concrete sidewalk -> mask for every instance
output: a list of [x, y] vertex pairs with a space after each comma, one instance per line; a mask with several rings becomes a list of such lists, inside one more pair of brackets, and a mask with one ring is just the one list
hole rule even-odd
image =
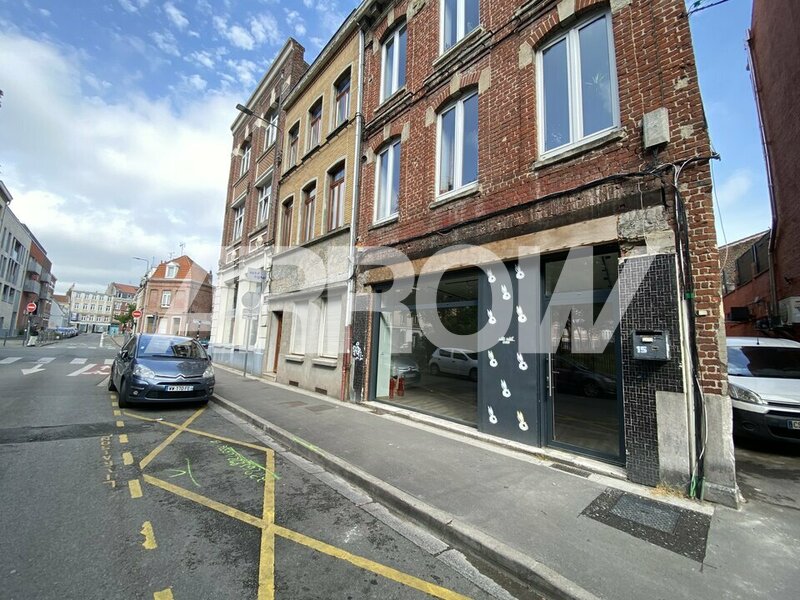
[[796, 597], [800, 559], [800, 512], [753, 501], [739, 511], [657, 494], [654, 490], [555, 463], [355, 405], [343, 403], [252, 378], [246, 379], [217, 367], [217, 401], [290, 446], [296, 452], [359, 485], [379, 501], [426, 525], [446, 540], [506, 569], [548, 597], [628, 599], [651, 598], [785, 598]]

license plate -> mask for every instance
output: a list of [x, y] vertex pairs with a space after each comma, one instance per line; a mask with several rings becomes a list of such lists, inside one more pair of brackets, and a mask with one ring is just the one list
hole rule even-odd
[[167, 386], [166, 389], [167, 392], [179, 392], [192, 391], [194, 386], [188, 385], [173, 385], [171, 386]]
[[800, 430], [800, 420], [789, 420], [788, 423], [788, 428], [794, 430]]

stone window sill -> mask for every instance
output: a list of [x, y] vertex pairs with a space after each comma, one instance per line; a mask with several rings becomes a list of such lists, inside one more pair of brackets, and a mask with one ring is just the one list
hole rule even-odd
[[301, 364], [305, 361], [305, 355], [288, 354], [283, 357], [286, 362]]
[[324, 368], [333, 369], [337, 368], [338, 364], [338, 359], [330, 357], [320, 356], [312, 359], [312, 365]]
[[399, 220], [399, 216], [400, 215], [396, 214], [391, 217], [375, 222], [369, 226], [368, 230], [374, 230], [382, 228], [390, 225], [395, 223]]
[[433, 209], [457, 200], [478, 195], [480, 192], [480, 187], [477, 182], [450, 192], [437, 198], [435, 201], [429, 204], [429, 208]]

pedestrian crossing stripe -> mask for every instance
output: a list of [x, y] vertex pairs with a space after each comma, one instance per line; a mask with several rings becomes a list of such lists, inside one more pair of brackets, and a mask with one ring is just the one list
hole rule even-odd
[[72, 377], [80, 375], [96, 366], [97, 365], [93, 363], [89, 363], [91, 364], [86, 365], [79, 369], [73, 372], [67, 376]]
[[69, 363], [79, 365], [85, 364], [87, 359], [83, 358], [75, 358]]
[[21, 360], [21, 357], [9, 357], [4, 359], [0, 360], [0, 364], [12, 364], [17, 361]]
[[105, 359], [104, 364], [109, 366], [113, 364], [114, 360], [115, 359]]
[[54, 361], [56, 359], [53, 357], [42, 357], [37, 360], [37, 363], [42, 364], [48, 364]]

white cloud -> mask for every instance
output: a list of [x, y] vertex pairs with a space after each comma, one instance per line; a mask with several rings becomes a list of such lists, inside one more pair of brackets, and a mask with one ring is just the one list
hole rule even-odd
[[177, 41], [170, 31], [164, 31], [162, 32], [151, 32], [150, 37], [159, 49], [168, 54], [175, 56], [181, 56], [177, 46]]
[[131, 13], [135, 13], [149, 4], [149, 0], [117, 0], [122, 7], [122, 8]]
[[48, 10], [43, 8], [38, 9], [38, 11], [41, 15], [45, 17], [49, 17], [51, 14], [52, 13]]
[[65, 55], [61, 48], [19, 36], [0, 34], [0, 56], [15, 56], [15, 61], [0, 61], [0, 76], [5, 94], [2, 110], [4, 125], [0, 130], [0, 147], [4, 148], [3, 179], [14, 195], [13, 211], [28, 225], [49, 252], [61, 291], [73, 282], [85, 287], [103, 287], [110, 281], [137, 281], [143, 269], [131, 256], [165, 259], [170, 252], [178, 253], [178, 242], [186, 242], [186, 252], [207, 269], [214, 268], [218, 259], [222, 219], [230, 156], [230, 125], [233, 106], [240, 98], [212, 93], [196, 94], [203, 81], [200, 76], [189, 77], [186, 83], [196, 91], [180, 100], [178, 112], [167, 99], [152, 99], [133, 91], [116, 103], [82, 93], [82, 84], [89, 79], [79, 58]]
[[312, 0], [303, 0], [303, 4], [308, 8], [310, 8], [314, 5], [314, 1]]
[[256, 80], [254, 73], [257, 67], [255, 63], [249, 60], [229, 60], [226, 61], [227, 66], [235, 73], [235, 79], [242, 85], [247, 88], [255, 84]]
[[753, 175], [749, 170], [741, 169], [736, 171], [718, 186], [716, 190], [717, 199], [722, 206], [733, 206], [749, 196], [753, 186]]
[[181, 30], [185, 29], [189, 24], [188, 18], [171, 2], [166, 2], [163, 7], [167, 16], [176, 27]]
[[255, 42], [252, 35], [242, 26], [235, 24], [229, 27], [225, 18], [218, 16], [214, 16], [212, 22], [216, 30], [236, 47], [247, 50], [251, 50], [255, 47]]
[[207, 81], [198, 74], [194, 74], [189, 77], [184, 76], [184, 80], [186, 84], [192, 88], [197, 91], [202, 91], [206, 89], [207, 85]]
[[210, 69], [214, 68], [214, 60], [210, 54], [206, 51], [196, 51], [191, 54], [189, 58], [196, 63]]
[[280, 43], [281, 36], [276, 19], [270, 13], [263, 13], [257, 17], [253, 17], [250, 22], [251, 31], [256, 41], [260, 44], [266, 41], [270, 44], [274, 45]]

